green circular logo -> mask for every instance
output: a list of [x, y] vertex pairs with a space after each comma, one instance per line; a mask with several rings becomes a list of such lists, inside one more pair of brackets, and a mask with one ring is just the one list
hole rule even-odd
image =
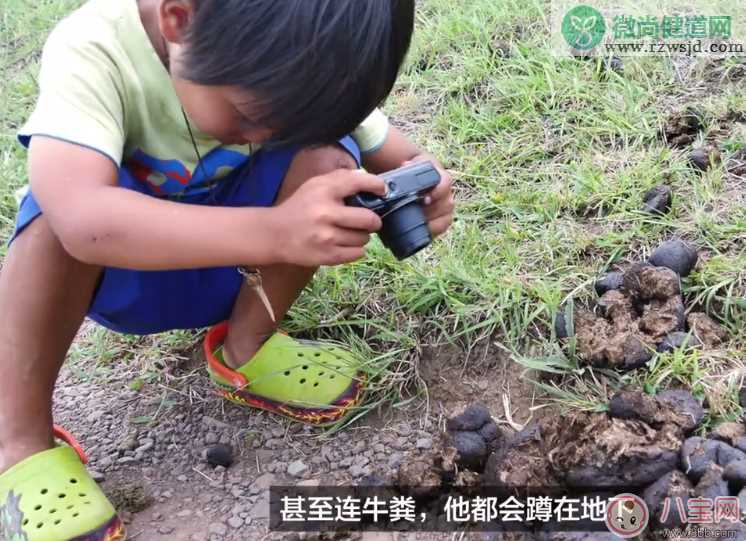
[[571, 48], [582, 51], [588, 51], [596, 47], [601, 41], [606, 31], [606, 26], [603, 14], [595, 8], [585, 5], [580, 5], [569, 11], [565, 16], [562, 25], [562, 33], [565, 39]]

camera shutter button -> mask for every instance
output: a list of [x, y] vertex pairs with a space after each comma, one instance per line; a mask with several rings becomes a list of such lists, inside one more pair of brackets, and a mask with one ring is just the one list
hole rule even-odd
[[397, 187], [396, 183], [392, 181], [391, 181], [387, 183], [387, 185], [389, 193], [394, 192], [396, 191]]

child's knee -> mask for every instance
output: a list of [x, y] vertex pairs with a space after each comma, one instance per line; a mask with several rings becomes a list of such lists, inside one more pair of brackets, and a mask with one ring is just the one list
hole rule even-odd
[[82, 262], [73, 256], [52, 228], [46, 216], [42, 214], [37, 217], [18, 233], [9, 248], [6, 263], [12, 261], [21, 266], [42, 269], [51, 281], [51, 276], [68, 277], [72, 276], [83, 284], [89, 282], [96, 283], [103, 269], [99, 266]]
[[46, 251], [51, 250], [58, 250], [62, 248], [59, 239], [53, 231], [46, 217], [42, 214], [26, 225], [17, 235], [10, 246], [10, 250], [19, 250], [31, 247], [39, 247]]
[[307, 180], [322, 175], [341, 169], [357, 169], [358, 165], [354, 157], [340, 145], [332, 145], [322, 147], [302, 149], [294, 158], [283, 182], [278, 199], [279, 203], [291, 195]]
[[339, 145], [332, 145], [322, 147], [305, 149], [300, 151], [293, 162], [299, 161], [307, 173], [309, 178], [315, 176], [326, 174], [339, 169], [355, 169], [358, 167], [356, 161], [349, 152]]

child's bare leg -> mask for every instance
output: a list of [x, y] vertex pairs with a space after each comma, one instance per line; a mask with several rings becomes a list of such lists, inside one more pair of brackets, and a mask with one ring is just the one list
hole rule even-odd
[[[263, 286], [271, 302], [277, 323], [273, 323], [264, 306], [254, 291], [246, 286], [242, 288], [231, 316], [228, 336], [225, 343], [225, 361], [234, 368], [238, 368], [251, 358], [261, 346], [276, 330], [279, 323], [318, 269], [286, 265], [275, 265], [260, 268], [263, 278]], [[335, 146], [329, 146], [313, 149], [302, 150], [294, 159], [283, 182], [278, 198], [278, 203], [288, 198], [308, 179], [340, 169], [357, 169], [355, 161], [343, 148]]]
[[40, 216], [26, 228], [11, 246], [0, 275], [0, 406], [0, 472], [36, 453], [52, 447], [52, 393], [57, 376], [68, 349], [89, 307], [102, 268], [84, 264], [70, 257], [51, 230], [45, 217]]

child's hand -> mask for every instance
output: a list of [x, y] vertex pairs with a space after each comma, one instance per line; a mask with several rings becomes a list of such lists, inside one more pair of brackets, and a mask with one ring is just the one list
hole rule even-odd
[[309, 179], [291, 196], [276, 208], [278, 233], [277, 248], [281, 259], [286, 263], [308, 267], [345, 264], [360, 259], [365, 255], [365, 247], [369, 241], [371, 233], [378, 231], [382, 225], [381, 219], [372, 210], [346, 206], [344, 199], [360, 192], [368, 192], [384, 196], [387, 188], [381, 178], [357, 170], [339, 170], [328, 174]]
[[427, 154], [422, 154], [402, 164], [404, 166], [423, 161], [430, 161], [434, 164], [441, 176], [441, 181], [428, 195], [425, 199], [425, 213], [428, 220], [430, 229], [433, 237], [438, 237], [447, 231], [450, 227], [453, 221], [455, 206], [453, 191], [453, 182], [451, 176], [434, 156]]

